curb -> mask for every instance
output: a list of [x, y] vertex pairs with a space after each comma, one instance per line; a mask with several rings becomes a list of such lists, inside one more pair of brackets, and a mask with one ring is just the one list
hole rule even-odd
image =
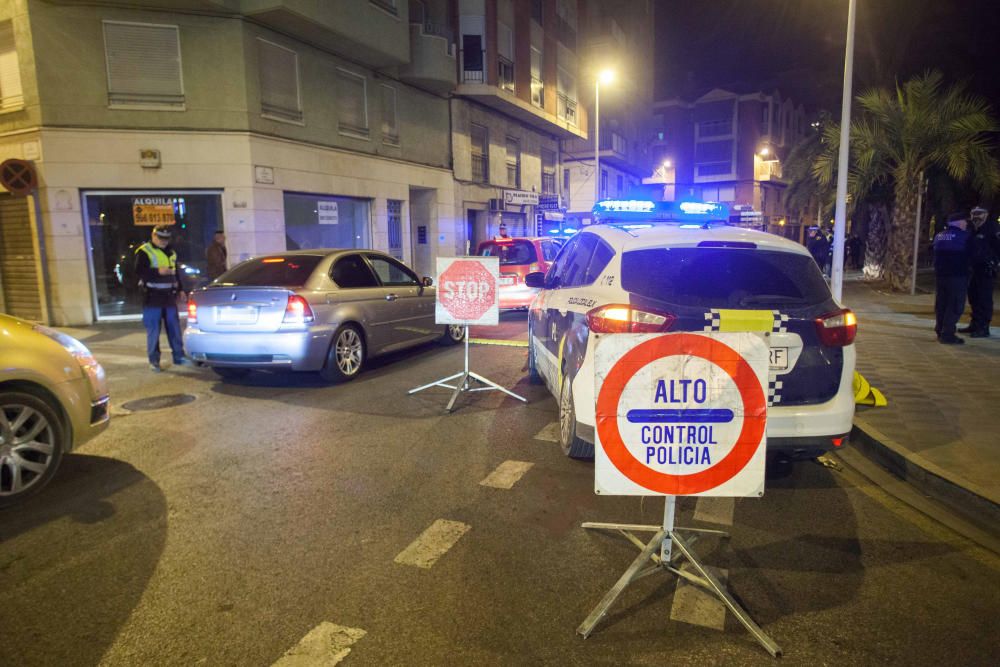
[[941, 503], [992, 535], [1000, 537], [1000, 505], [976, 490], [962, 484], [946, 471], [928, 462], [920, 462], [903, 447], [856, 415], [850, 441], [866, 456], [909, 484], [925, 495]]

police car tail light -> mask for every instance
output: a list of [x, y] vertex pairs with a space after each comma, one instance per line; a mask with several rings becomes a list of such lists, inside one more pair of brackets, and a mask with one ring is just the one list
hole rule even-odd
[[627, 305], [610, 304], [596, 308], [588, 312], [587, 318], [590, 331], [596, 333], [655, 333], [669, 330], [676, 318], [671, 314], [637, 309]]
[[187, 321], [189, 325], [197, 323], [197, 304], [193, 299], [189, 299], [187, 305]]
[[292, 293], [288, 298], [284, 319], [284, 323], [305, 323], [312, 322], [314, 318], [313, 312], [307, 301], [301, 296]]
[[822, 344], [831, 347], [841, 347], [853, 343], [857, 330], [857, 317], [850, 309], [843, 309], [821, 316], [815, 320], [817, 331]]

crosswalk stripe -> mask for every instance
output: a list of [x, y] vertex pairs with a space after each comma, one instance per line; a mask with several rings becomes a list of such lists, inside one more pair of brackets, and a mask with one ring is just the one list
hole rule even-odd
[[[682, 578], [678, 578], [677, 586], [673, 598], [670, 618], [673, 620], [718, 630], [724, 630], [727, 609], [724, 603], [714, 595]], [[729, 571], [720, 568], [708, 567], [709, 571], [725, 586]], [[695, 568], [687, 562], [681, 565], [681, 570], [697, 574]]]
[[471, 527], [461, 522], [438, 519], [394, 559], [396, 563], [428, 569], [456, 543]]
[[532, 439], [552, 442], [559, 442], [559, 422], [551, 422], [534, 435]]
[[329, 622], [322, 622], [308, 633], [293, 647], [286, 652], [283, 656], [273, 663], [272, 667], [332, 667], [342, 661], [351, 651], [351, 646], [367, 634], [365, 630], [337, 625]]
[[735, 504], [735, 499], [726, 497], [699, 497], [696, 504], [693, 518], [697, 521], [700, 521], [729, 526], [733, 525], [733, 519]]
[[496, 488], [505, 489], [510, 489], [534, 464], [529, 462], [509, 460], [500, 464], [493, 472], [480, 482], [480, 485]]

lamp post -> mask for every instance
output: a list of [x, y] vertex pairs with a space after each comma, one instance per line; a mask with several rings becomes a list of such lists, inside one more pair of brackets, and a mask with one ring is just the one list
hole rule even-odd
[[595, 160], [595, 170], [594, 174], [595, 182], [594, 190], [595, 204], [600, 200], [600, 189], [601, 185], [600, 180], [601, 176], [600, 167], [600, 89], [601, 83], [607, 84], [613, 82], [614, 78], [614, 71], [610, 69], [604, 69], [599, 72], [595, 81], [595, 108], [594, 131], [595, 140], [594, 144]]
[[844, 250], [846, 223], [846, 203], [848, 172], [853, 62], [856, 4], [856, 0], [850, 0], [849, 4], [842, 105], [840, 143], [839, 148], [833, 250], [831, 285], [833, 294], [838, 301], [842, 300], [844, 264]]

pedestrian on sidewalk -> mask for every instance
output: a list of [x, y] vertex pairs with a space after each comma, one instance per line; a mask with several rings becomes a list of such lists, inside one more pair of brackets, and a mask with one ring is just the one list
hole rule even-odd
[[813, 231], [812, 236], [807, 245], [808, 250], [813, 257], [822, 272], [827, 275], [827, 262], [830, 252], [830, 244], [825, 234], [822, 229], [817, 229]]
[[143, 305], [142, 320], [147, 336], [147, 353], [151, 371], [160, 372], [160, 334], [162, 322], [165, 326], [175, 365], [191, 365], [184, 355], [177, 305], [177, 299], [186, 299], [177, 269], [177, 254], [170, 246], [172, 231], [169, 225], [158, 225], [152, 231], [150, 241], [139, 246], [135, 252], [135, 271], [143, 291]]
[[968, 284], [969, 264], [969, 235], [967, 231], [967, 215], [960, 212], [949, 215], [946, 228], [938, 233], [934, 239], [934, 262], [936, 278], [936, 290], [935, 307], [936, 321], [935, 330], [939, 342], [945, 344], [964, 344], [964, 340], [956, 335], [957, 323], [964, 309]]
[[988, 211], [981, 207], [972, 208], [971, 215], [973, 229], [970, 235], [970, 247], [971, 277], [968, 289], [968, 298], [971, 309], [971, 323], [959, 331], [969, 333], [972, 338], [982, 338], [990, 336], [990, 323], [993, 311], [993, 293], [997, 274], [1000, 267], [1000, 227], [995, 220], [988, 220]]
[[214, 234], [213, 241], [206, 250], [207, 270], [207, 276], [209, 281], [213, 281], [227, 271], [227, 264], [228, 252], [225, 243], [225, 235], [223, 230], [219, 229]]

